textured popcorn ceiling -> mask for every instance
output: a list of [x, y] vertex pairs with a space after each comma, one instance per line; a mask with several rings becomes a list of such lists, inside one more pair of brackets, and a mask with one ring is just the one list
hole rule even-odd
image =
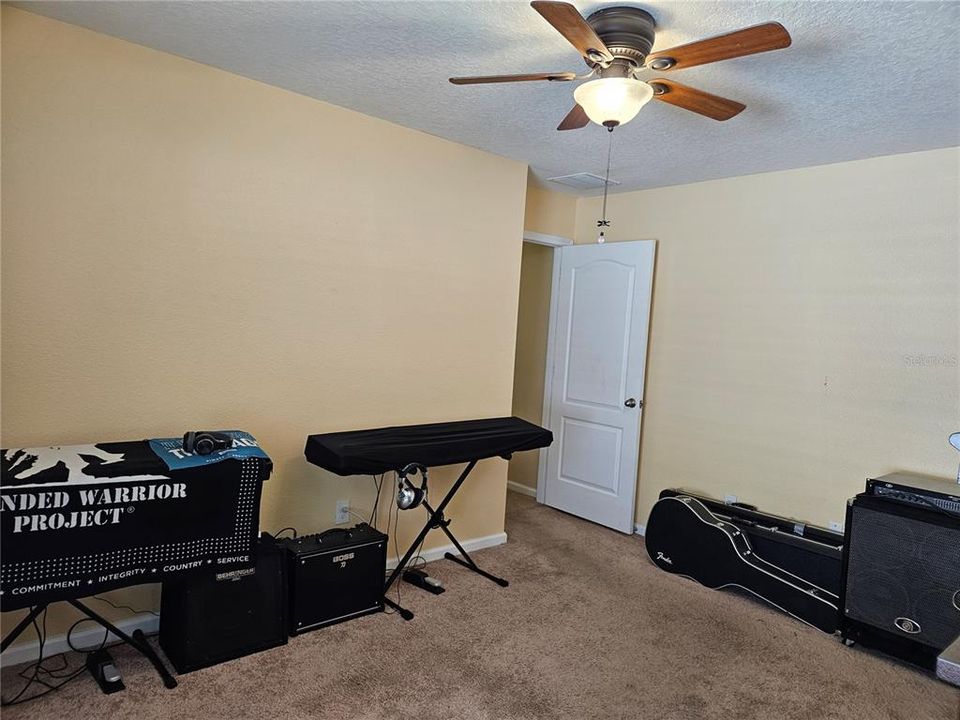
[[[527, 162], [539, 178], [584, 171], [603, 173], [608, 134], [597, 126], [559, 134], [554, 128], [572, 106], [573, 82], [454, 87], [447, 76], [573, 70], [586, 68], [575, 51], [525, 2], [354, 1], [344, 2], [15, 2], [19, 7], [194, 60], [455, 141]], [[746, 111], [724, 124], [654, 101], [634, 120], [615, 132], [612, 176], [621, 182], [617, 192], [956, 145], [960, 142], [960, 2], [663, 2], [638, 3], [654, 15], [659, 25], [655, 50], [771, 20], [783, 22], [794, 38], [792, 48], [670, 73], [680, 82], [746, 103]], [[576, 2], [585, 15], [605, 4]]]

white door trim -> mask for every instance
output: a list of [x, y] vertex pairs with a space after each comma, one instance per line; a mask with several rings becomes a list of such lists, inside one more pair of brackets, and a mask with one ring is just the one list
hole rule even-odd
[[[553, 370], [556, 358], [555, 338], [557, 321], [560, 277], [561, 278], [560, 263], [555, 252], [553, 265], [547, 346], [544, 371], [544, 396], [542, 412], [542, 423], [548, 423], [552, 412], [552, 396]], [[547, 465], [547, 455], [550, 448], [546, 447], [539, 450], [536, 498], [538, 503], [545, 504], [545, 496]], [[652, 311], [653, 299], [651, 295], [647, 318], [648, 325], [647, 344], [647, 352], [649, 352], [649, 324], [652, 319]], [[654, 246], [654, 274], [656, 259], [656, 240]], [[641, 432], [636, 439], [639, 453], [639, 446], [642, 429], [641, 424]], [[637, 489], [639, 488], [639, 464], [638, 466]], [[644, 391], [646, 384], [646, 378], [644, 378]], [[643, 372], [646, 374], [646, 364]]]
[[560, 247], [574, 244], [573, 240], [565, 237], [539, 233], [525, 230], [523, 234], [523, 241], [530, 243], [542, 245], [550, 247]]
[[[552, 268], [551, 297], [550, 302], [547, 344], [544, 369], [544, 391], [541, 423], [548, 423], [552, 407], [552, 397], [553, 369], [555, 361], [555, 347], [556, 323], [558, 311], [558, 300], [561, 271], [557, 253], [554, 253]], [[537, 503], [545, 504], [545, 496], [548, 446], [539, 450], [537, 488], [536, 495]]]

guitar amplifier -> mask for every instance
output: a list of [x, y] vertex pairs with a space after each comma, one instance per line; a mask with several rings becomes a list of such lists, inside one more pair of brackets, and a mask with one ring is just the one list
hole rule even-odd
[[353, 528], [336, 528], [321, 534], [282, 539], [287, 555], [289, 611], [289, 633], [294, 635], [371, 613], [384, 611], [383, 592], [386, 568], [387, 536], [363, 522]]
[[951, 644], [960, 633], [960, 517], [940, 507], [917, 504], [883, 495], [872, 495], [864, 493], [848, 502], [846, 526], [846, 557], [844, 574], [842, 634], [845, 640], [858, 642], [930, 669], [935, 669], [937, 655]]
[[232, 571], [215, 575], [164, 582], [162, 587], [159, 643], [178, 673], [185, 673], [281, 645], [287, 642], [285, 562], [285, 554], [268, 534], [264, 533], [258, 543], [256, 569]]
[[931, 476], [909, 473], [893, 473], [874, 479], [867, 479], [865, 494], [887, 497], [902, 502], [927, 508], [936, 507], [960, 516], [960, 484]]

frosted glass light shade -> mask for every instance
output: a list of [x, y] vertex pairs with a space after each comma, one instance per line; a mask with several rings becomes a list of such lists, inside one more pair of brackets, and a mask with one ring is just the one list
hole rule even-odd
[[574, 99], [583, 108], [590, 120], [601, 125], [622, 125], [634, 118], [642, 107], [653, 97], [653, 89], [646, 83], [632, 78], [613, 77], [593, 80], [580, 85], [574, 90]]

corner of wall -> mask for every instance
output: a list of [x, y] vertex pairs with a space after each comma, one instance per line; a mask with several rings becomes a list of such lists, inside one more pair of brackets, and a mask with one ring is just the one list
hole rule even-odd
[[524, 225], [525, 230], [569, 238], [574, 238], [577, 200], [575, 196], [545, 188], [540, 184], [532, 173], [528, 171]]

